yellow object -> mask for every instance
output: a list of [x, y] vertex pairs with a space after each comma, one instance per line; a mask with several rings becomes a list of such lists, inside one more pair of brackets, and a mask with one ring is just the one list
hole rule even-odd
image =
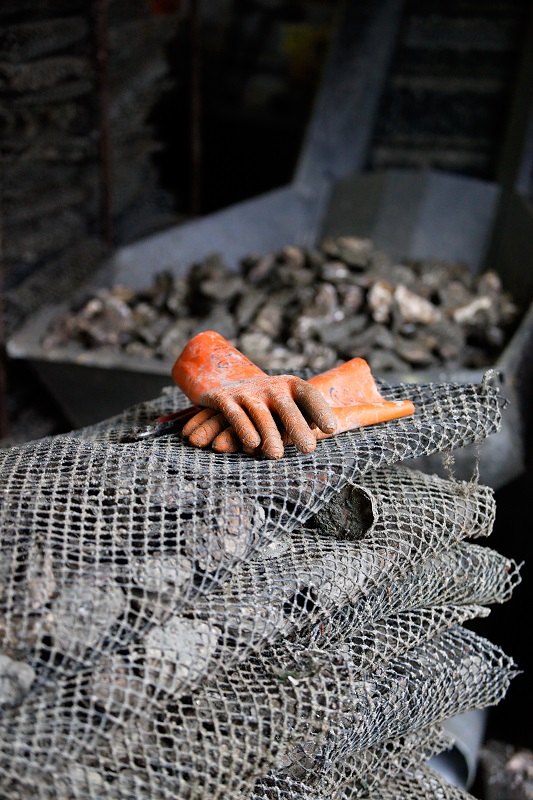
[[287, 58], [290, 79], [300, 82], [306, 82], [315, 79], [321, 68], [331, 33], [331, 26], [327, 24], [297, 23], [283, 23], [281, 27], [281, 48], [283, 55]]

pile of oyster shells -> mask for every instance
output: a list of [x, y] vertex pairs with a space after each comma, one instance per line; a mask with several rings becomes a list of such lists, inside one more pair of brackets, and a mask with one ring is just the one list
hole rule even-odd
[[385, 253], [375, 250], [371, 240], [351, 237], [324, 240], [318, 248], [289, 246], [265, 256], [248, 255], [242, 260], [239, 271], [228, 270], [216, 254], [191, 267], [186, 276], [176, 277], [169, 272], [158, 273], [151, 286], [138, 292], [124, 285], [95, 291], [48, 332], [42, 345], [57, 348], [73, 341], [84, 348], [113, 348], [131, 356], [174, 361], [190, 338], [202, 330], [215, 329], [263, 369], [289, 371], [308, 368], [318, 373], [356, 356], [365, 358], [375, 372], [436, 368], [479, 368], [493, 364], [516, 328], [519, 311], [493, 271], [474, 276], [461, 264], [430, 260], [393, 262]]

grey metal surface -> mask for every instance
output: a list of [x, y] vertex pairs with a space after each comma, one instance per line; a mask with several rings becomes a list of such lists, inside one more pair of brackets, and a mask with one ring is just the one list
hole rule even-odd
[[328, 199], [329, 186], [324, 180], [319, 186], [317, 181], [311, 192], [291, 186], [281, 188], [188, 223], [174, 227], [116, 251], [109, 265], [113, 283], [126, 283], [134, 288], [141, 288], [150, 282], [155, 272], [168, 269], [177, 274], [184, 273], [192, 264], [215, 252], [220, 254], [228, 268], [237, 268], [239, 260], [248, 252], [264, 254], [289, 244], [307, 245], [313, 243]]
[[497, 184], [472, 178], [430, 170], [412, 170], [392, 169], [351, 176], [334, 184], [322, 227], [322, 236], [356, 235], [371, 238], [378, 249], [382, 249], [393, 258], [435, 259], [458, 260], [477, 273], [485, 261], [493, 230], [501, 190]]
[[453, 738], [455, 742], [451, 750], [446, 751], [431, 758], [428, 763], [434, 769], [446, 778], [449, 783], [461, 789], [469, 789], [472, 785], [476, 775], [479, 753], [485, 733], [488, 713], [486, 709], [474, 709], [443, 721], [443, 730]]
[[144, 359], [106, 350], [84, 351], [77, 347], [44, 349], [41, 341], [50, 324], [67, 310], [65, 305], [55, 306], [46, 306], [36, 313], [19, 332], [8, 341], [9, 357], [26, 361], [75, 429], [112, 417], [131, 405], [151, 399], [159, 395], [165, 386], [171, 385], [171, 362]]
[[330, 182], [364, 170], [374, 125], [390, 62], [394, 53], [403, 6], [402, 0], [387, 0], [365, 4], [348, 1], [342, 4], [334, 37], [313, 112], [295, 174], [294, 183], [316, 194], [324, 179]]
[[[417, 458], [406, 462], [406, 466], [446, 478], [454, 477], [458, 479], [468, 481], [477, 478], [480, 482], [497, 490], [514, 480], [524, 472], [526, 461], [524, 434], [524, 420], [519, 409], [519, 399], [511, 387], [502, 386], [502, 395], [509, 401], [502, 413], [502, 422], [500, 431], [490, 436], [480, 444], [472, 445], [457, 449], [453, 454], [453, 458], [449, 463], [440, 455]], [[471, 377], [475, 377], [474, 372]]]

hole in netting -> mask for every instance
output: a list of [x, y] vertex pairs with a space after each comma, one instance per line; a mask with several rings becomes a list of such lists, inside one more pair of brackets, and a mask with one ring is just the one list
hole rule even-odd
[[179, 703], [170, 703], [167, 709], [174, 725], [177, 726], [182, 725], [186, 717], [195, 716], [195, 707], [192, 695], [182, 695], [179, 699]]
[[308, 613], [313, 612], [316, 607], [316, 591], [311, 587], [306, 586], [301, 588], [288, 599], [284, 604], [283, 609], [285, 614], [290, 616], [291, 615], [298, 611], [304, 611]]
[[359, 487], [347, 485], [331, 499], [320, 511], [311, 518], [307, 525], [327, 536], [348, 540], [358, 540], [363, 538], [374, 524], [375, 518], [372, 496]]
[[65, 660], [64, 654], [57, 650], [54, 646], [53, 640], [51, 636], [46, 635], [41, 638], [41, 640], [35, 652], [35, 661], [43, 668], [48, 667], [52, 667], [56, 668], [61, 666]]

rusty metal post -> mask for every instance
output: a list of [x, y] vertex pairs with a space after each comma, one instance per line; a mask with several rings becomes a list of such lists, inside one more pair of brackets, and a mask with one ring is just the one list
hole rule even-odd
[[[8, 434], [7, 394], [6, 352], [5, 330], [4, 309], [4, 270], [3, 259], [0, 257], [0, 441], [6, 439]], [[0, 256], [2, 251], [2, 231], [0, 226]]]
[[100, 222], [101, 238], [107, 245], [111, 246], [113, 242], [113, 229], [111, 196], [112, 174], [111, 139], [109, 124], [109, 112], [110, 96], [108, 66], [108, 22], [109, 0], [95, 0], [94, 12], [95, 28], [95, 54], [98, 101], [99, 154], [100, 164]]
[[190, 0], [190, 38], [189, 42], [190, 50], [190, 143], [191, 165], [190, 194], [190, 210], [192, 215], [197, 217], [201, 212], [202, 151], [202, 130], [201, 117], [202, 113], [201, 90], [201, 14], [199, 0]]

